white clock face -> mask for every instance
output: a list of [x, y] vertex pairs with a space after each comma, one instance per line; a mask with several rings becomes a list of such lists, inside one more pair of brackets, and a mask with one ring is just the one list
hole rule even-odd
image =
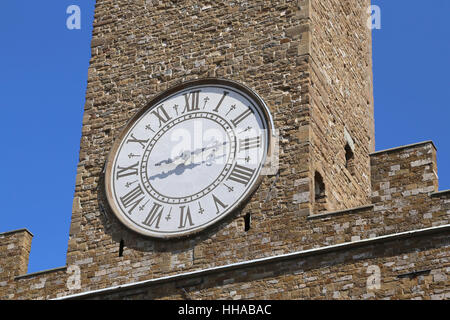
[[115, 144], [109, 158], [106, 173], [106, 193], [110, 206], [120, 221], [133, 230], [147, 236], [162, 238], [169, 238], [185, 236], [202, 230], [221, 219], [238, 207], [250, 194], [257, 185], [262, 167], [268, 154], [271, 127], [270, 116], [264, 104], [259, 97], [248, 89], [230, 81], [209, 79], [189, 82], [172, 89], [161, 95], [134, 117]]

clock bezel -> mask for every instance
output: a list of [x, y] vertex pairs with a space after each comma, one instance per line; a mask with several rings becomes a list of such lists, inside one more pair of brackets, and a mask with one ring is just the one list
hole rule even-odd
[[[264, 168], [268, 163], [268, 159], [271, 159], [273, 148], [272, 144], [275, 134], [274, 123], [269, 109], [265, 102], [255, 91], [244, 85], [235, 81], [221, 78], [204, 78], [201, 79], [185, 81], [166, 90], [152, 98], [146, 105], [138, 110], [128, 121], [125, 126], [121, 128], [120, 134], [116, 137], [112, 147], [108, 154], [104, 172], [104, 189], [108, 205], [116, 218], [128, 229], [148, 238], [165, 240], [185, 238], [201, 232], [215, 224], [218, 223], [241, 207], [251, 196], [261, 183], [264, 177], [261, 173]], [[123, 215], [122, 211], [116, 205], [114, 198], [112, 187], [112, 176], [114, 160], [121, 145], [128, 132], [145, 113], [149, 112], [160, 104], [160, 102], [177, 93], [196, 86], [209, 86], [213, 86], [217, 85], [231, 88], [239, 91], [248, 96], [259, 110], [261, 115], [267, 126], [267, 147], [266, 156], [261, 163], [258, 175], [254, 180], [253, 184], [246, 190], [241, 198], [233, 204], [227, 213], [197, 229], [191, 230], [181, 234], [163, 234], [158, 236], [149, 234], [130, 223]]]

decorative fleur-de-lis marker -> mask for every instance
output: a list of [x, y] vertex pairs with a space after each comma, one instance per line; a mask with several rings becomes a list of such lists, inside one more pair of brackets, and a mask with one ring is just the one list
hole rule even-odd
[[200, 201], [199, 203], [199, 211], [197, 211], [201, 214], [202, 214], [206, 211], [201, 207]]
[[139, 207], [139, 210], [142, 211], [144, 210], [146, 205], [147, 205], [150, 200], [147, 200], [147, 202]]
[[204, 104], [203, 111], [206, 107], [206, 105], [210, 99], [211, 98], [207, 97], [204, 99]]
[[134, 184], [135, 183], [139, 181], [137, 180], [135, 181], [126, 183], [125, 186], [127, 188], [128, 188]]
[[132, 153], [131, 153], [127, 156], [131, 159], [135, 157], [140, 157], [140, 155], [135, 155]]
[[247, 158], [237, 158], [240, 160], [245, 160], [246, 163], [249, 163], [251, 159], [250, 156], [245, 157]]
[[230, 109], [226, 115], [227, 117], [229, 113], [236, 109], [236, 105], [232, 105], [230, 108]]
[[227, 188], [229, 192], [233, 192], [234, 191], [234, 187], [231, 187], [227, 185], [224, 183], [225, 187], [227, 187]]
[[171, 219], [171, 214], [172, 208], [170, 208], [170, 210], [168, 214], [165, 219], [168, 221]]
[[155, 131], [150, 127], [152, 126], [148, 125], [144, 128], [147, 130], [149, 130], [153, 132], [154, 134]]
[[177, 116], [178, 116], [178, 108], [179, 106], [175, 104], [173, 108], [174, 108], [175, 111]]
[[252, 129], [252, 127], [248, 126], [250, 127], [248, 127], [238, 134], [241, 134], [248, 131]]

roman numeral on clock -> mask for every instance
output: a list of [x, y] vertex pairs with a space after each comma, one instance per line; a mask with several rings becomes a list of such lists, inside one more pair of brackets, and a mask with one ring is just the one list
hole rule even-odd
[[212, 196], [214, 201], [215, 206], [217, 210], [216, 214], [219, 214], [220, 212], [219, 206], [223, 208], [221, 209], [224, 209], [228, 207], [229, 206], [223, 203], [213, 194]]
[[131, 139], [127, 140], [127, 144], [130, 143], [137, 143], [141, 145], [144, 150], [147, 143], [148, 143], [149, 139], [145, 140], [141, 140], [136, 138], [133, 133], [132, 135], [131, 133]]
[[154, 111], [151, 113], [153, 114], [158, 118], [159, 122], [159, 128], [160, 128], [167, 122], [172, 119], [165, 110], [163, 105], [161, 105]]
[[233, 168], [231, 173], [227, 180], [231, 180], [244, 185], [247, 186], [247, 185], [250, 181], [252, 178], [255, 171], [256, 170], [252, 169], [236, 164], [235, 164], [234, 168]]
[[253, 112], [250, 108], [244, 112], [238, 116], [238, 117], [231, 121], [236, 128], [240, 122], [241, 123], [244, 120], [250, 115], [254, 113]]
[[192, 222], [192, 218], [189, 206], [187, 206], [187, 209], [185, 213], [185, 210], [186, 206], [183, 206], [179, 208], [181, 209], [180, 216], [180, 224], [178, 228], [180, 229], [184, 229], [185, 228], [188, 220], [191, 227], [195, 224]]
[[120, 198], [121, 201], [123, 205], [126, 209], [131, 208], [127, 211], [130, 215], [132, 212], [139, 204], [145, 197], [140, 185], [139, 185], [134, 189], [132, 190], [124, 196]]
[[138, 170], [139, 162], [136, 163], [128, 167], [124, 167], [118, 166], [117, 169], [117, 180], [121, 178], [133, 175], [138, 175]]
[[159, 230], [159, 225], [164, 209], [164, 207], [158, 203], [154, 203], [147, 217], [142, 223], [143, 224], [149, 227], [152, 227], [154, 223], [155, 224], [155, 228]]
[[224, 91], [223, 95], [221, 99], [216, 107], [213, 111], [216, 112], [218, 112], [220, 107], [222, 104], [225, 98], [229, 93], [230, 92]]
[[[184, 94], [185, 100], [185, 107], [182, 113], [184, 113], [183, 114], [187, 112], [198, 111], [200, 110], [199, 105], [199, 95], [201, 91], [199, 89], [198, 91], [194, 91], [189, 93], [190, 94]], [[191, 104], [190, 101], [190, 97], [191, 99]]]
[[240, 147], [239, 151], [247, 150], [255, 148], [259, 148], [261, 145], [261, 138], [259, 135], [258, 137], [252, 138], [250, 138], [240, 139]]

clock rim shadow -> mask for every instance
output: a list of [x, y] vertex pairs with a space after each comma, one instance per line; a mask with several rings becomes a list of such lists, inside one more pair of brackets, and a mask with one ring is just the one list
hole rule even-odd
[[[115, 215], [107, 200], [105, 184], [105, 177], [103, 173], [100, 173], [97, 196], [98, 206], [98, 210], [103, 213], [98, 216], [103, 226], [103, 232], [111, 237], [111, 240], [117, 244], [117, 257], [119, 258], [119, 254], [121, 244], [126, 247], [142, 253], [152, 253], [156, 254], [167, 253], [177, 254], [185, 252], [193, 251], [197, 245], [209, 239], [213, 239], [216, 235], [234, 220], [245, 217], [245, 208], [252, 200], [254, 196], [258, 191], [264, 180], [266, 180], [266, 176], [261, 176], [261, 180], [256, 182], [257, 187], [249, 193], [245, 200], [240, 203], [234, 210], [218, 221], [210, 226], [195, 233], [173, 238], [166, 238], [147, 237], [126, 227]], [[192, 265], [195, 265], [195, 257], [193, 257]], [[246, 233], [243, 228], [242, 234]], [[126, 258], [126, 256], [121, 256], [120, 258]], [[145, 245], [141, 245], [144, 241]]]

